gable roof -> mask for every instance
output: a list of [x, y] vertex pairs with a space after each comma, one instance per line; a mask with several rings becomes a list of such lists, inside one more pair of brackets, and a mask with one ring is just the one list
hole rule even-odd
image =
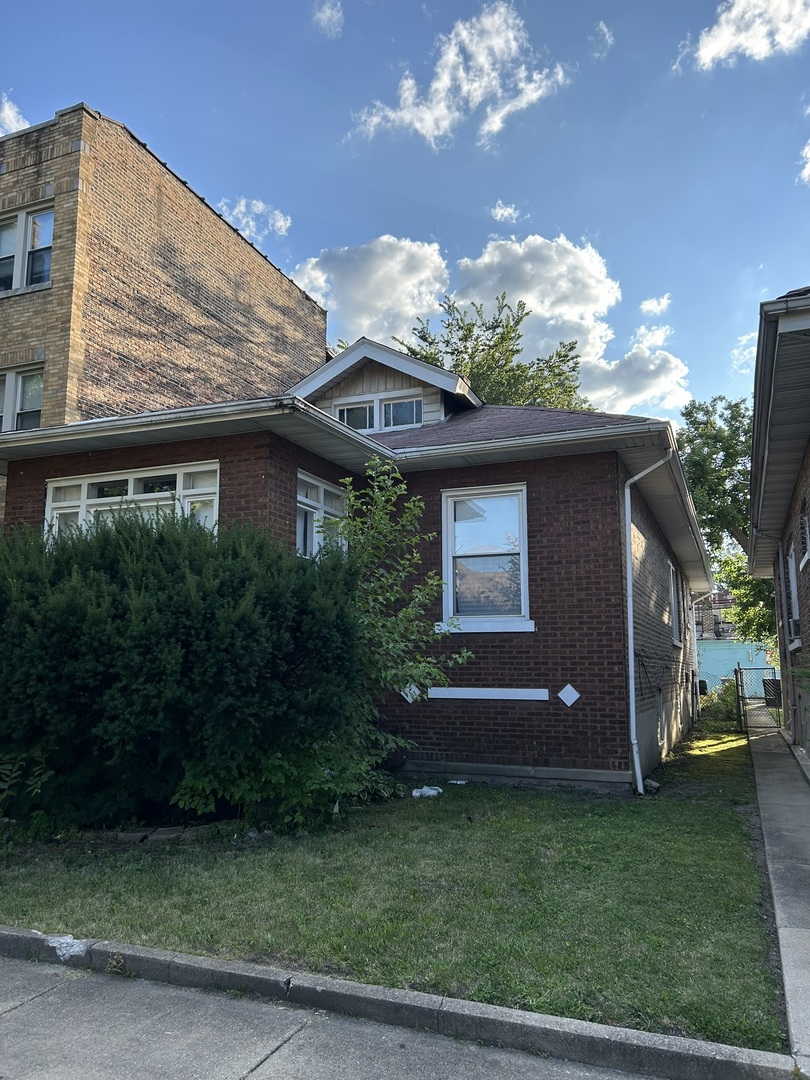
[[801, 464], [810, 438], [810, 286], [761, 304], [755, 375], [750, 503], [751, 541], [749, 549], [749, 572], [755, 576], [770, 577]]
[[318, 368], [304, 379], [289, 388], [288, 393], [298, 397], [308, 399], [323, 393], [368, 363], [374, 361], [440, 389], [452, 395], [469, 408], [479, 407], [482, 403], [467, 381], [444, 368], [433, 365], [362, 336], [350, 346]]

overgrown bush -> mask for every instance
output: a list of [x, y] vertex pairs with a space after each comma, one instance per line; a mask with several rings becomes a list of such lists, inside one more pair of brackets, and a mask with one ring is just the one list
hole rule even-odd
[[315, 561], [288, 554], [259, 530], [224, 530], [217, 536], [186, 519], [167, 516], [153, 524], [126, 512], [88, 531], [49, 538], [22, 529], [0, 542], [0, 741], [8, 771], [4, 813], [19, 817], [36, 808], [63, 824], [109, 825], [164, 816], [171, 803], [203, 813], [223, 804], [252, 807], [260, 803], [281, 819], [293, 820], [326, 805], [341, 782], [350, 786], [366, 759], [349, 764], [348, 745], [357, 745], [355, 695], [363, 673], [354, 596], [357, 574], [351, 560], [338, 550], [327, 550]]
[[739, 728], [736, 687], [733, 679], [724, 682], [702, 697], [700, 709], [700, 728], [715, 728], [719, 730], [727, 730]]

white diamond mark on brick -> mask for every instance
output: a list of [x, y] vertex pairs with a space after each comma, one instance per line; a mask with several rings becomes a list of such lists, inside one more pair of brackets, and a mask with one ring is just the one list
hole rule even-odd
[[579, 699], [581, 695], [571, 684], [568, 684], [559, 692], [558, 696], [569, 708]]

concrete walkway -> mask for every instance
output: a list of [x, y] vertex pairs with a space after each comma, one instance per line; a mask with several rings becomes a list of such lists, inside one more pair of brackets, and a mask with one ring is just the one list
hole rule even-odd
[[773, 729], [769, 731], [753, 730], [749, 732], [766, 853], [767, 864], [773, 897], [783, 975], [790, 1043], [797, 1065], [805, 1075], [810, 1076], [810, 762], [800, 749], [789, 744], [782, 732]]
[[771, 1054], [450, 999], [277, 970], [260, 965], [212, 960], [112, 942], [49, 938], [35, 931], [0, 927], [0, 1080], [129, 1080], [170, 1078], [212, 1080], [338, 1079], [483, 1080], [492, 1076], [536, 1080], [791, 1080], [810, 1073], [810, 763], [774, 729], [749, 732], [782, 962], [792, 1056]]

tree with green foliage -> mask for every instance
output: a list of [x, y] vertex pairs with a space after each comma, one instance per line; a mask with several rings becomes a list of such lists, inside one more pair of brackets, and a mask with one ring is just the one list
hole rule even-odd
[[496, 297], [494, 315], [486, 316], [483, 304], [473, 303], [470, 309], [463, 308], [447, 294], [440, 305], [443, 314], [439, 333], [433, 330], [428, 319], [419, 318], [413, 330], [413, 340], [393, 339], [410, 354], [423, 361], [445, 368], [466, 379], [474, 391], [484, 402], [494, 405], [530, 405], [566, 409], [590, 409], [590, 404], [579, 392], [579, 357], [576, 341], [562, 342], [550, 356], [529, 361], [518, 359], [522, 352], [523, 323], [531, 313], [522, 299], [514, 307], [508, 303], [505, 292]]
[[721, 553], [730, 540], [747, 552], [748, 546], [750, 468], [751, 464], [752, 409], [747, 399], [731, 400], [721, 395], [704, 402], [692, 401], [682, 409], [683, 423], [678, 434], [685, 474], [694, 499], [697, 516], [709, 551], [716, 557]]
[[746, 556], [739, 551], [720, 556], [715, 571], [716, 580], [733, 594], [734, 606], [727, 611], [727, 617], [736, 629], [743, 641], [762, 644], [771, 649], [776, 648], [776, 636], [774, 598], [774, 582], [770, 579], [753, 578], [748, 574]]
[[732, 400], [720, 395], [704, 402], [692, 401], [682, 411], [683, 424], [678, 435], [683, 457], [684, 471], [693, 496], [697, 517], [711, 557], [716, 581], [730, 591], [735, 602], [728, 616], [743, 640], [773, 646], [776, 639], [773, 581], [766, 579], [754, 579], [747, 574], [746, 554], [749, 544], [749, 497], [752, 427], [752, 410], [747, 398]]

